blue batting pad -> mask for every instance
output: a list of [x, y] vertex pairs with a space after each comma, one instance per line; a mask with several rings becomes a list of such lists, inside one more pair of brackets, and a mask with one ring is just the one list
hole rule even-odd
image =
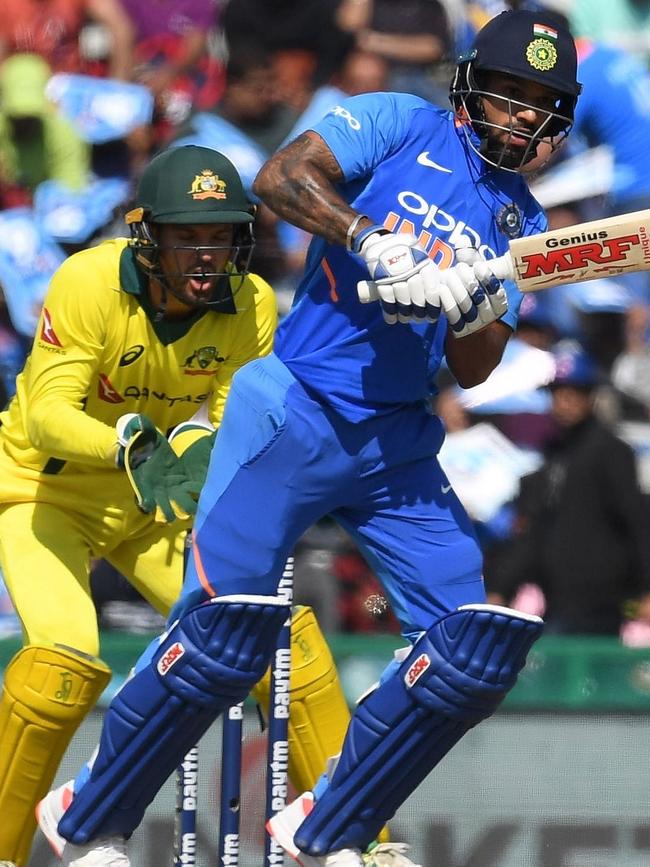
[[59, 824], [60, 835], [73, 843], [82, 844], [99, 836], [118, 834], [129, 836], [142, 820], [145, 810], [163, 784], [211, 724], [224, 709], [243, 700], [268, 667], [279, 632], [290, 611], [279, 597], [243, 596], [218, 598], [188, 611], [171, 629], [152, 658], [150, 665], [137, 672], [113, 699], [105, 718], [98, 754], [87, 783], [79, 790]]
[[296, 845], [304, 852], [316, 856], [345, 848], [357, 847], [363, 850], [417, 786], [471, 727], [492, 714], [514, 684], [530, 647], [544, 628], [541, 619], [496, 605], [465, 605], [442, 618], [416, 642], [409, 655], [392, 678], [386, 680], [360, 704], [352, 717], [340, 759], [328, 787], [294, 837]]

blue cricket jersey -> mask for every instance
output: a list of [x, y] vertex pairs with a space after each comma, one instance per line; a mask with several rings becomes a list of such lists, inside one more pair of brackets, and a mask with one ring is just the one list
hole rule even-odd
[[[519, 174], [491, 168], [471, 149], [454, 115], [410, 94], [376, 93], [346, 99], [313, 127], [335, 155], [345, 177], [338, 190], [351, 207], [392, 231], [414, 232], [433, 260], [444, 268], [454, 263], [454, 249], [469, 240], [489, 258], [506, 253], [509, 239], [545, 230], [546, 218]], [[435, 324], [385, 324], [379, 303], [361, 304], [357, 298], [356, 283], [370, 276], [362, 258], [316, 236], [309, 247], [305, 272], [290, 312], [278, 330], [274, 350], [299, 381], [320, 400], [354, 421], [390, 412], [402, 404], [422, 401], [435, 392], [435, 378], [443, 356], [446, 319]], [[509, 309], [502, 321], [515, 328], [521, 296], [513, 283], [507, 286]]]

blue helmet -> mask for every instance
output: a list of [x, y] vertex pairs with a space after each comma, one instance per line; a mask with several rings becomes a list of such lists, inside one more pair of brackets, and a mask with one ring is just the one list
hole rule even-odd
[[[471, 50], [460, 57], [450, 88], [450, 98], [470, 145], [484, 161], [499, 168], [515, 172], [536, 157], [538, 145], [544, 141], [552, 152], [558, 147], [571, 129], [575, 106], [582, 87], [577, 80], [577, 53], [575, 43], [568, 29], [551, 15], [521, 9], [504, 11], [490, 20], [477, 34]], [[521, 154], [510, 152], [509, 140], [499, 143], [493, 138], [498, 131], [512, 133], [516, 103], [506, 95], [487, 90], [487, 73], [500, 73], [540, 84], [558, 95], [553, 110], [535, 108], [543, 119], [536, 131], [525, 134], [520, 129], [517, 134], [528, 139], [528, 145]], [[508, 105], [511, 119], [508, 128], [488, 122], [484, 109], [485, 99], [499, 99]], [[468, 129], [467, 120], [481, 143], [477, 146]]]

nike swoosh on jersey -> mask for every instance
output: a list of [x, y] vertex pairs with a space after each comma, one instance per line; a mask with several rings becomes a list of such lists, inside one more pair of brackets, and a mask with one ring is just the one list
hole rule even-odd
[[429, 152], [426, 151], [419, 154], [417, 158], [417, 162], [421, 165], [433, 168], [439, 171], [446, 173], [452, 173], [452, 169], [443, 166], [439, 164], [432, 160], [430, 160], [428, 156]]
[[448, 493], [452, 488], [452, 487], [451, 483], [447, 485], [441, 485], [441, 492], [444, 494]]

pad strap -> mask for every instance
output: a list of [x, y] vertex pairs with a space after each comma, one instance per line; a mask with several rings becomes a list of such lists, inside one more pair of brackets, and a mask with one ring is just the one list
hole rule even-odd
[[293, 838], [300, 850], [316, 857], [340, 849], [359, 847], [363, 851], [385, 823], [443, 757], [471, 727], [492, 714], [514, 684], [532, 643], [540, 636], [543, 625], [541, 619], [498, 606], [465, 605], [441, 619], [419, 639], [394, 676], [387, 679], [358, 706], [352, 718], [340, 758], [329, 785]]
[[79, 791], [59, 824], [59, 833], [74, 844], [82, 844], [99, 836], [118, 834], [129, 836], [142, 820], [145, 810], [164, 782], [223, 710], [243, 700], [268, 666], [279, 631], [290, 612], [279, 597], [239, 596], [218, 598], [188, 610], [163, 638], [150, 663], [135, 674], [114, 698], [106, 714], [98, 754], [88, 781]]

